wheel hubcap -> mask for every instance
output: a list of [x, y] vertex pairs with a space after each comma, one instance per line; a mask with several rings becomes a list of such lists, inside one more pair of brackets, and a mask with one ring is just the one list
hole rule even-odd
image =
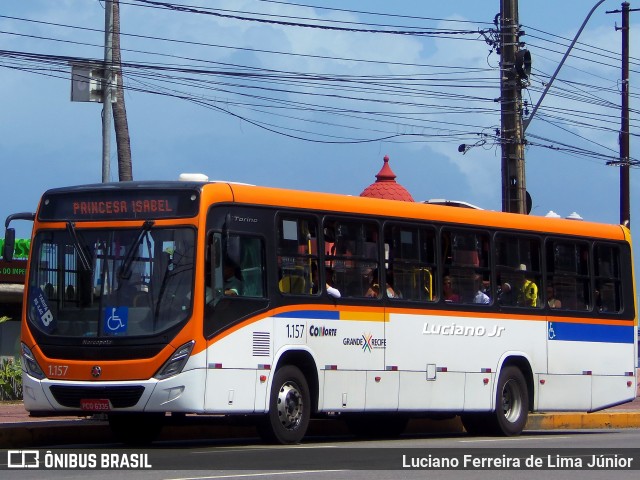
[[517, 382], [513, 380], [508, 380], [505, 385], [502, 392], [502, 406], [504, 415], [507, 420], [512, 423], [516, 422], [521, 415], [523, 406], [522, 403], [522, 397], [520, 388]]
[[291, 430], [296, 429], [301, 424], [304, 408], [303, 399], [298, 387], [295, 383], [288, 382], [281, 387], [277, 398], [277, 408], [279, 419], [284, 428]]

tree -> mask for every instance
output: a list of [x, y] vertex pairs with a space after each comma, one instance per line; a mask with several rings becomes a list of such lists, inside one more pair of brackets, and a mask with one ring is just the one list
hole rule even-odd
[[128, 181], [133, 180], [130, 140], [126, 110], [124, 92], [120, 43], [120, 23], [119, 0], [113, 0], [113, 23], [112, 56], [113, 62], [119, 75], [116, 91], [116, 100], [112, 105], [117, 148], [119, 181]]

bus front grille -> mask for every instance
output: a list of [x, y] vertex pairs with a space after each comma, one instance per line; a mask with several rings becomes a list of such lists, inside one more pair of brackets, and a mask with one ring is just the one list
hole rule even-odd
[[49, 388], [57, 402], [66, 407], [73, 408], [80, 408], [82, 399], [108, 399], [113, 408], [124, 408], [134, 406], [140, 399], [144, 391], [144, 386], [119, 386], [89, 387], [54, 385]]

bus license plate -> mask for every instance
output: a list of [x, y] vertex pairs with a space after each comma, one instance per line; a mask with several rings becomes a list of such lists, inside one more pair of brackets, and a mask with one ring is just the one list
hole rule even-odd
[[82, 410], [89, 411], [107, 411], [111, 410], [110, 403], [108, 399], [81, 399], [80, 404]]

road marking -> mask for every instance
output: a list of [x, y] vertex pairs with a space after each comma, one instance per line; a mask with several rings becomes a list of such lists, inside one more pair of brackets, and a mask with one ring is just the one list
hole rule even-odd
[[478, 443], [497, 442], [506, 441], [513, 442], [526, 441], [539, 440], [562, 439], [573, 438], [569, 436], [547, 436], [545, 437], [529, 437], [507, 438], [486, 439], [480, 440], [460, 440], [459, 443]]
[[[276, 450], [281, 450], [284, 448], [281, 446], [275, 446], [253, 447], [246, 448], [238, 447], [232, 446], [234, 447], [220, 447], [216, 450], [194, 451], [189, 453], [194, 454], [213, 454], [233, 452], [248, 452], [253, 451]], [[292, 445], [285, 448], [294, 449], [314, 449], [318, 446], [311, 445], [307, 446], [303, 445]], [[323, 446], [323, 448], [339, 448], [334, 445], [326, 445], [328, 446]]]
[[164, 480], [208, 480], [232, 478], [242, 478], [266, 476], [281, 475], [298, 475], [310, 473], [330, 473], [343, 472], [347, 470], [308, 470], [306, 471], [297, 471], [275, 472], [267, 472], [244, 474], [233, 474], [212, 476], [192, 477], [186, 477], [167, 479]]

